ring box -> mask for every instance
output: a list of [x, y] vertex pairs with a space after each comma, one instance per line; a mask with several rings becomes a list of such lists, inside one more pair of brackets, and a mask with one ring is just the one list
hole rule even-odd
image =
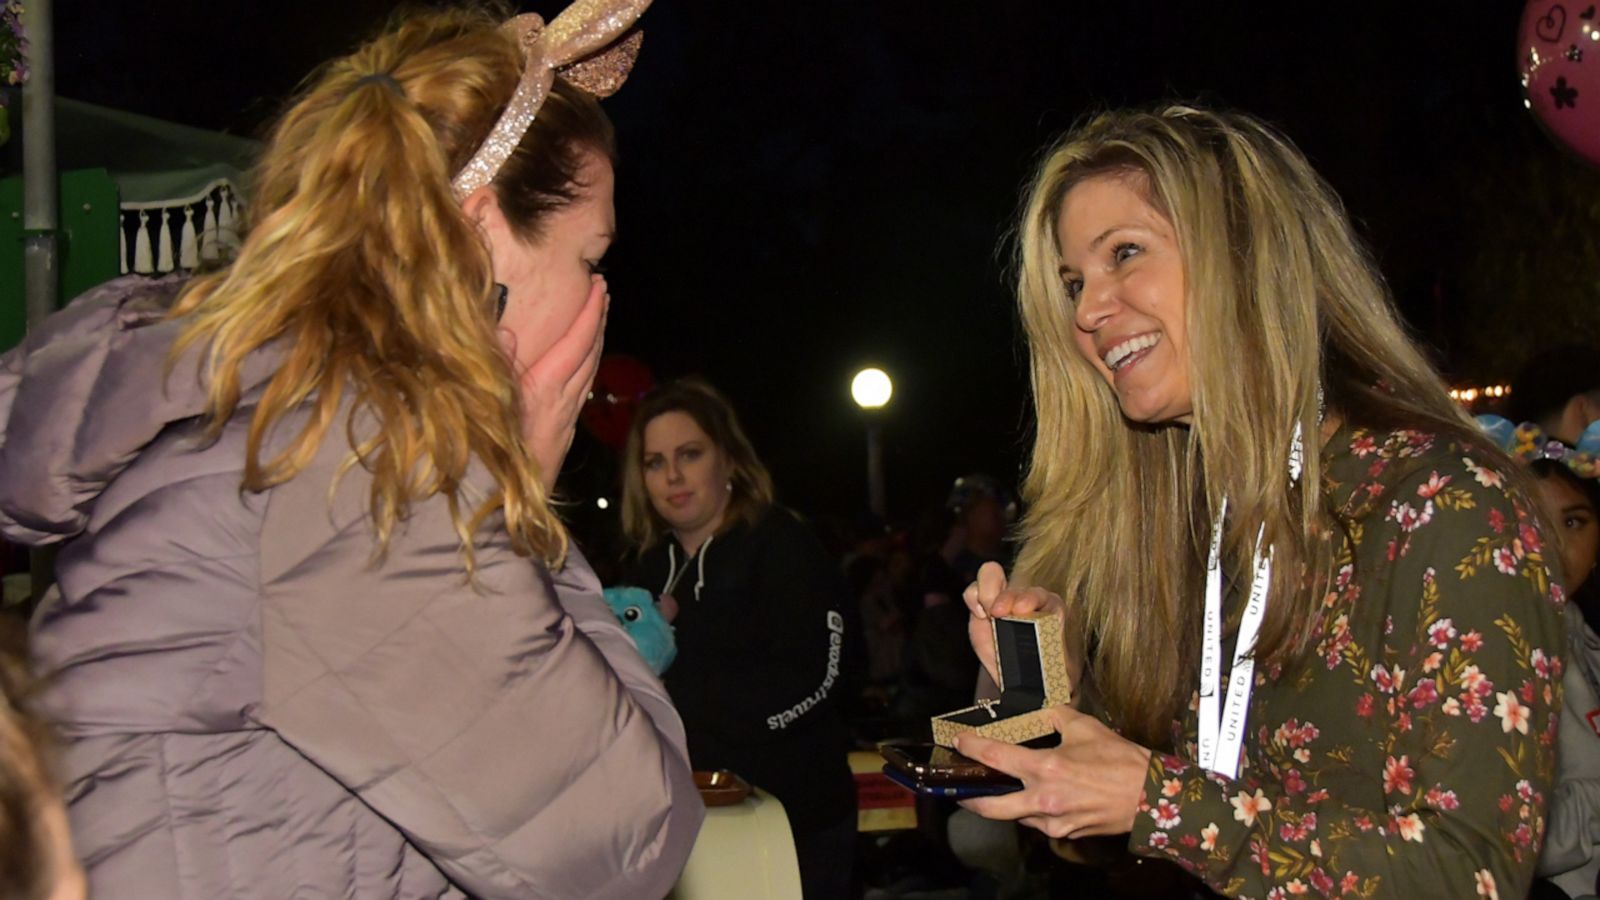
[[931, 721], [934, 743], [953, 748], [956, 736], [969, 732], [1016, 745], [1052, 733], [1055, 728], [1044, 712], [1047, 708], [1070, 702], [1073, 690], [1067, 669], [1062, 612], [1034, 614], [990, 619], [996, 645], [1001, 698], [934, 717]]

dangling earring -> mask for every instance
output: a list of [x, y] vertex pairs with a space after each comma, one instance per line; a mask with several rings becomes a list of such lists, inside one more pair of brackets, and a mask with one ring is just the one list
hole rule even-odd
[[502, 319], [507, 306], [508, 296], [508, 289], [506, 285], [501, 283], [496, 282], [494, 286], [495, 290], [496, 306], [496, 322]]

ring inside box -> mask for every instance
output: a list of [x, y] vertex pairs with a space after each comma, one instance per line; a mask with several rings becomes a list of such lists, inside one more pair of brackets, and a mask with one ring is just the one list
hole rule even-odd
[[934, 717], [932, 727], [935, 743], [950, 747], [957, 735], [971, 731], [983, 736], [1018, 744], [1053, 732], [1052, 724], [1042, 713], [1045, 708], [1071, 701], [1071, 686], [1066, 667], [1062, 614], [1058, 612], [1049, 615], [1036, 614], [992, 619], [991, 624], [996, 643], [1001, 695], [997, 700], [984, 701], [973, 706]]

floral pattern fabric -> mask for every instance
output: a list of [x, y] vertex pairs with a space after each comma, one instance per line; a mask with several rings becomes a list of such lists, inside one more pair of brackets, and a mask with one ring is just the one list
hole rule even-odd
[[1240, 776], [1231, 780], [1200, 769], [1195, 760], [1198, 694], [1174, 732], [1177, 754], [1154, 754], [1130, 842], [1135, 853], [1174, 859], [1224, 895], [1249, 898], [1326, 897], [1525, 897], [1545, 828], [1545, 807], [1554, 777], [1564, 644], [1561, 589], [1546, 565], [1544, 546], [1529, 498], [1509, 489], [1505, 476], [1471, 449], [1423, 432], [1342, 430], [1327, 443], [1324, 487], [1345, 524], [1336, 570], [1314, 637], [1315, 656], [1293, 671], [1256, 671]]

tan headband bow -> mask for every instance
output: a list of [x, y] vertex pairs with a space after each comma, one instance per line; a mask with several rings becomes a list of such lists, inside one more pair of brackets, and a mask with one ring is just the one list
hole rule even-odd
[[523, 14], [510, 19], [504, 27], [513, 32], [524, 50], [525, 60], [522, 78], [508, 105], [482, 145], [451, 182], [458, 201], [490, 182], [519, 144], [546, 98], [557, 74], [590, 94], [603, 98], [615, 92], [627, 78], [637, 56], [643, 32], [627, 33], [652, 0], [577, 0], [547, 25], [538, 14]]

